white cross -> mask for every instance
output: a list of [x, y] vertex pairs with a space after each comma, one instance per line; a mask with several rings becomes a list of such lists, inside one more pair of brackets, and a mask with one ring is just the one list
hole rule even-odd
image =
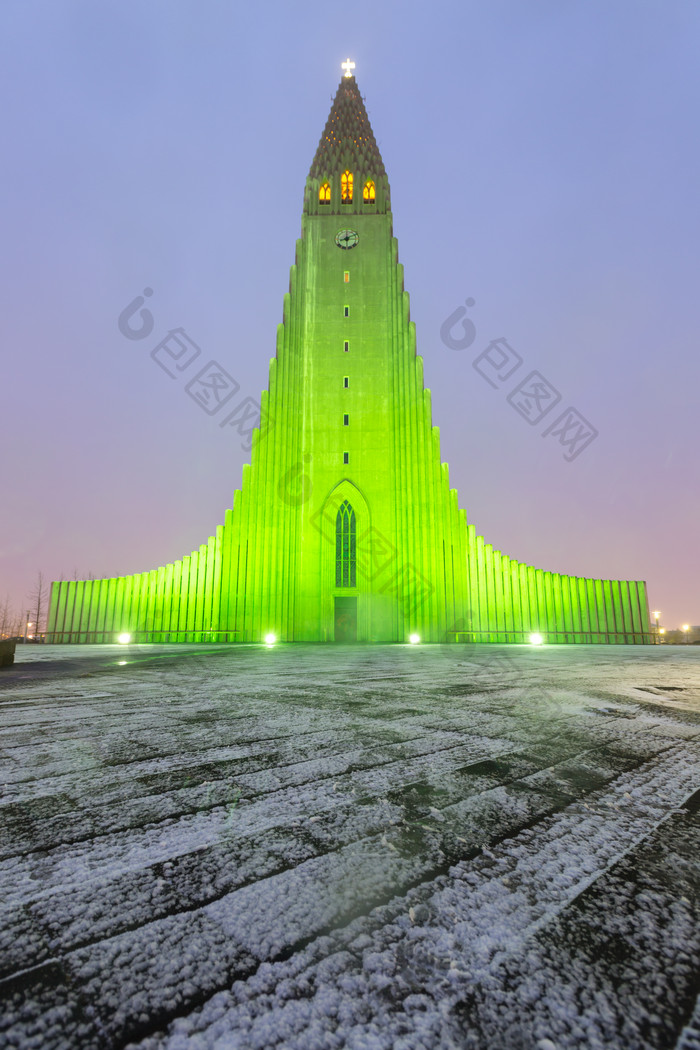
[[351, 72], [355, 67], [355, 63], [348, 58], [345, 62], [341, 64], [341, 68], [345, 71], [345, 76], [348, 77], [352, 76]]

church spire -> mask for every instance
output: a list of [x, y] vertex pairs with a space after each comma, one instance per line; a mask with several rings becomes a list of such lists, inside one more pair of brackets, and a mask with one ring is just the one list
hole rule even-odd
[[341, 80], [329, 116], [310, 169], [309, 177], [323, 179], [347, 169], [358, 171], [372, 171], [377, 178], [385, 175], [385, 169], [355, 77], [346, 73]]
[[356, 65], [348, 59], [342, 65], [344, 73], [339, 85], [307, 179], [304, 206], [305, 214], [386, 214], [390, 208], [388, 181], [383, 163], [357, 83], [351, 71]]

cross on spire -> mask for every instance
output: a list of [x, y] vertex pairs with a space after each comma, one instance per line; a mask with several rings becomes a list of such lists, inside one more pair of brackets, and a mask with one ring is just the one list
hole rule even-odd
[[356, 64], [348, 58], [341, 64], [341, 68], [345, 71], [345, 77], [349, 77], [352, 75], [351, 70], [354, 70]]

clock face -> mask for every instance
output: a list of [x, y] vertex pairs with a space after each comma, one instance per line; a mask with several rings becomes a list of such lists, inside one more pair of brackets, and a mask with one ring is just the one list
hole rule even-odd
[[343, 229], [336, 234], [335, 241], [338, 247], [342, 249], [350, 249], [356, 246], [359, 241], [359, 235], [355, 231], [348, 229]]

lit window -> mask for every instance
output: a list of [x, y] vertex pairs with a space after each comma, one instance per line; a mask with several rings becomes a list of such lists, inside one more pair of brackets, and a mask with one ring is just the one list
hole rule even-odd
[[350, 277], [349, 271], [344, 271], [344, 283], [349, 283]]
[[349, 416], [348, 414], [344, 414], [343, 419], [343, 423], [344, 427], [349, 425]]
[[352, 203], [353, 195], [353, 175], [347, 170], [341, 175], [341, 203]]
[[368, 180], [365, 184], [363, 190], [363, 201], [366, 203], [375, 203], [375, 185], [372, 180]]
[[347, 500], [342, 503], [336, 518], [336, 587], [356, 587], [356, 520], [354, 511]]
[[324, 204], [329, 204], [331, 200], [331, 187], [329, 182], [325, 181], [319, 188], [319, 203]]
[[344, 379], [344, 388], [348, 388], [349, 386], [349, 377], [345, 376]]
[[343, 456], [343, 463], [347, 465], [349, 462], [349, 453], [344, 451]]

